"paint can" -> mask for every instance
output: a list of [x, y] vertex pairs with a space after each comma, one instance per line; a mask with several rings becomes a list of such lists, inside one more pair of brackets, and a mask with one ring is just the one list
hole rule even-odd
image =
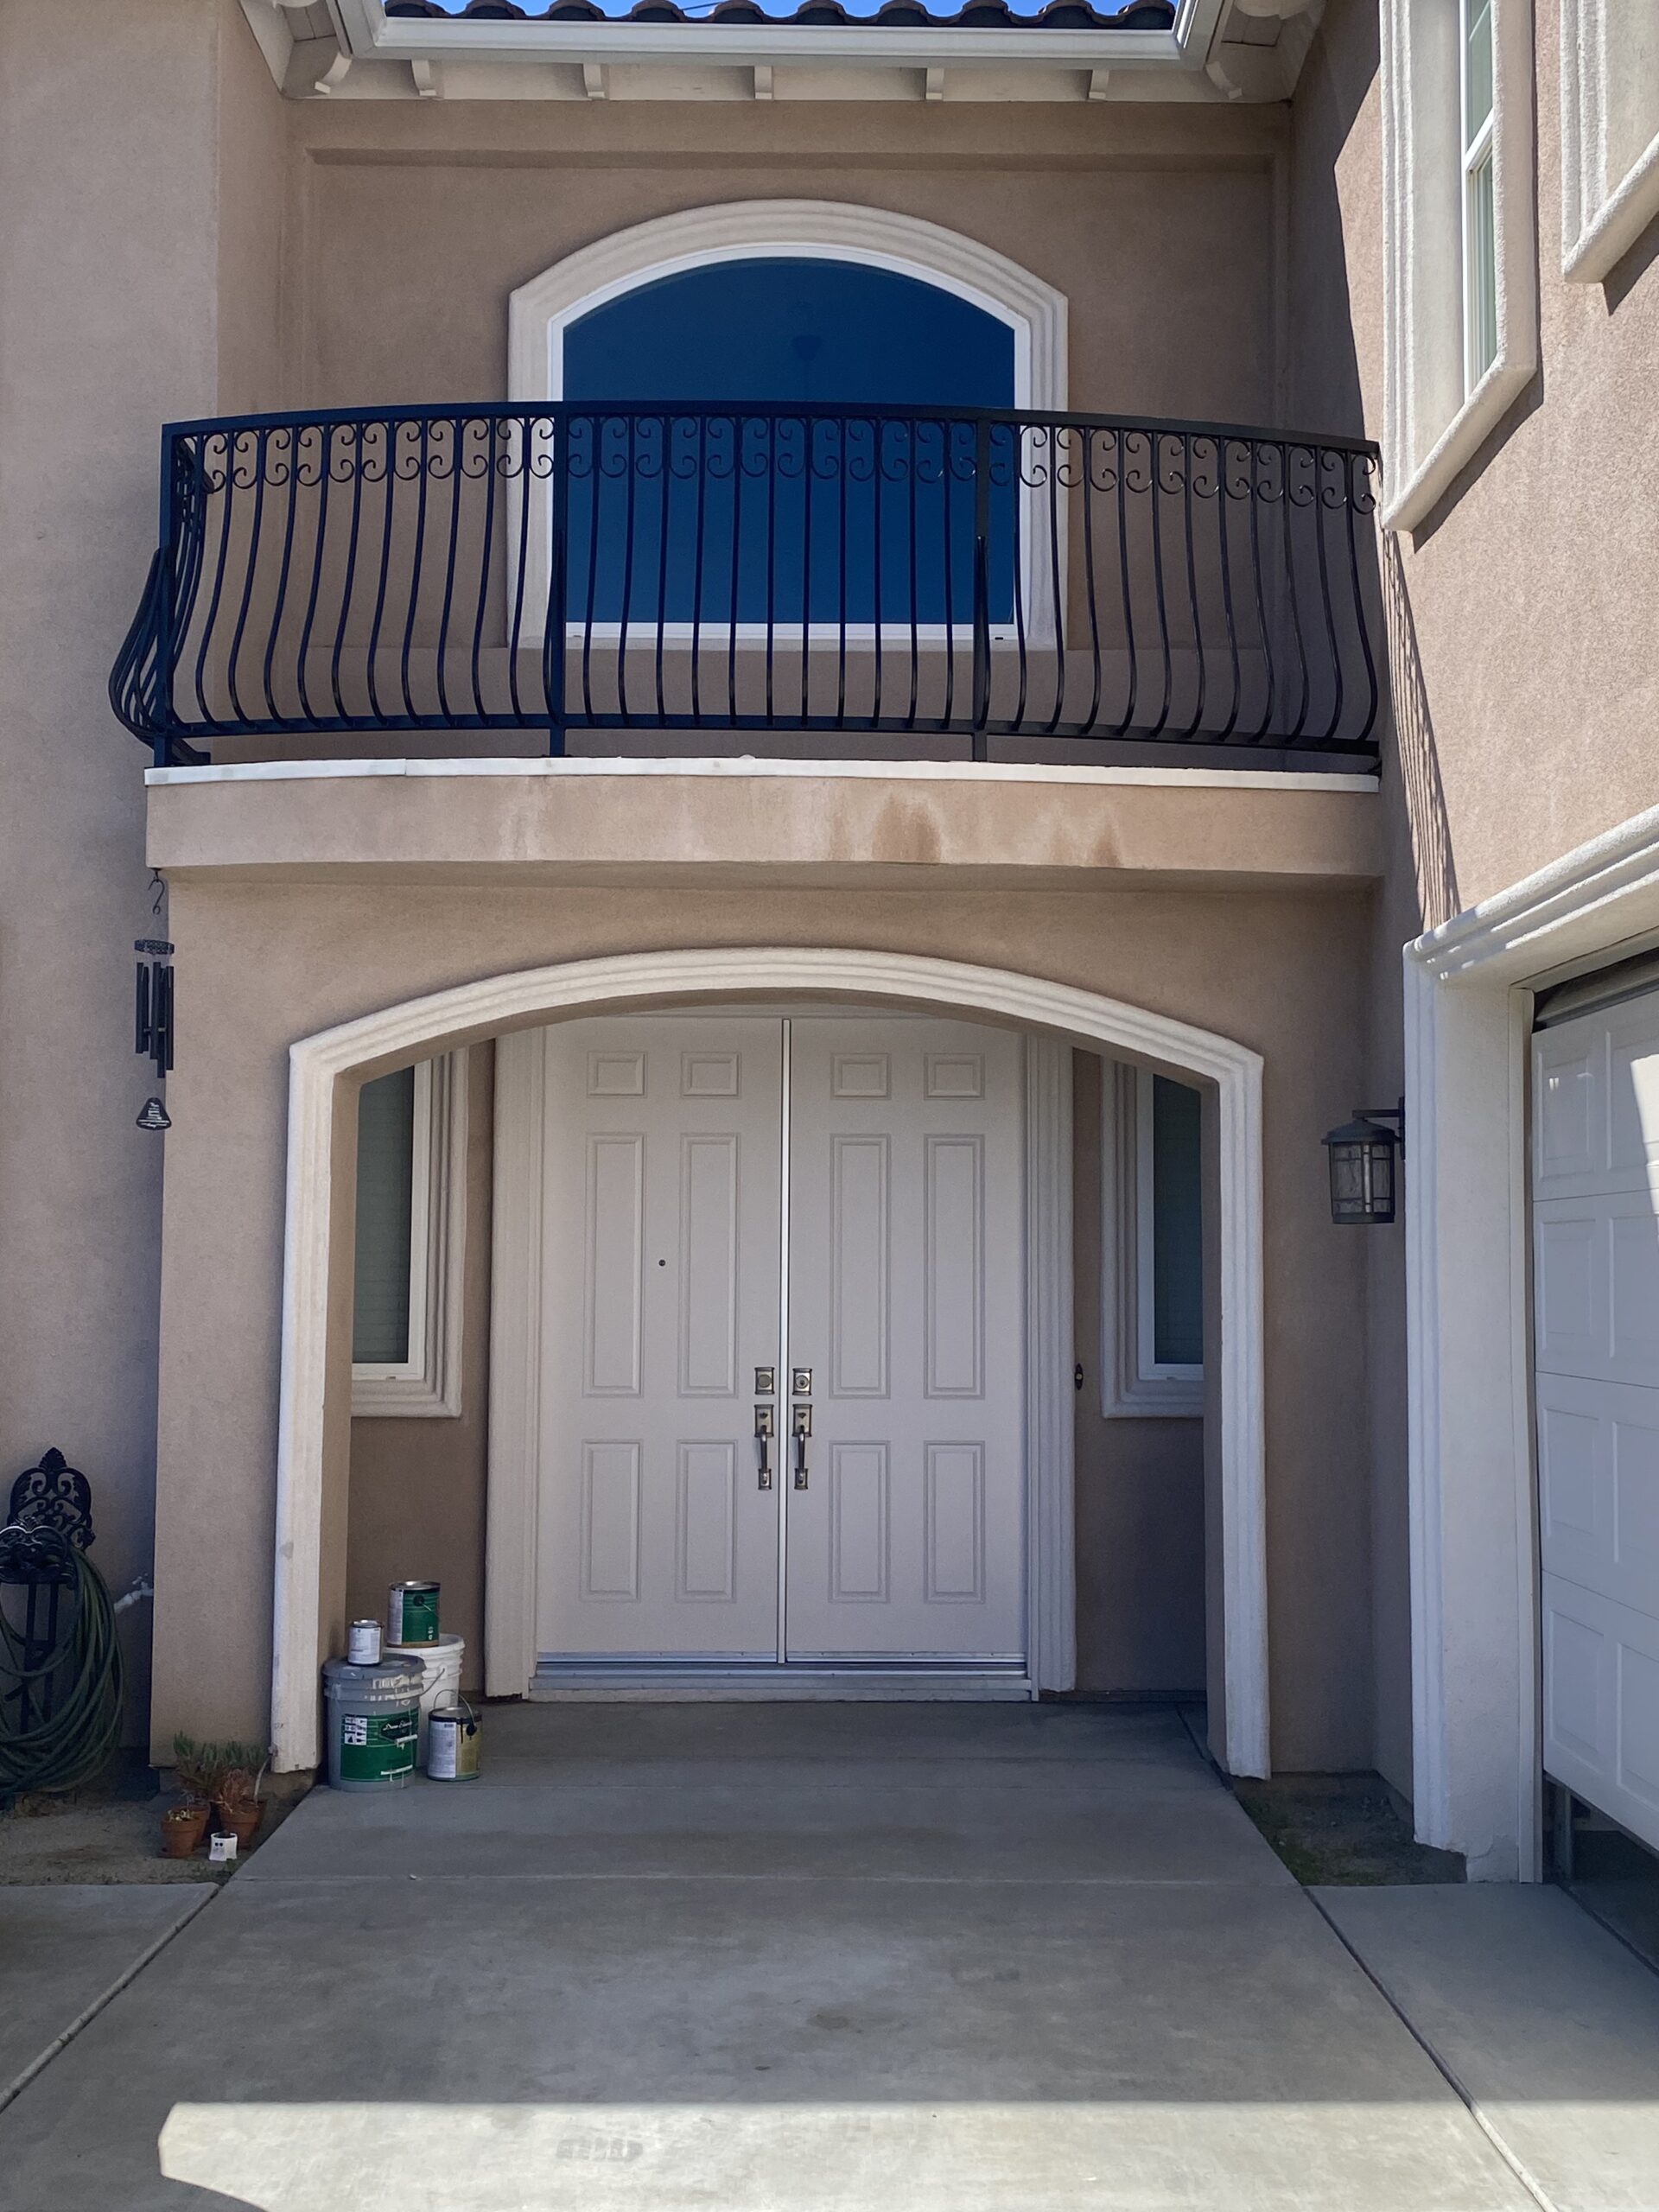
[[346, 1790], [378, 1790], [402, 1788], [414, 1770], [417, 1736], [417, 1714], [423, 1675], [418, 1662], [384, 1660], [373, 1666], [354, 1666], [348, 1661], [327, 1661], [323, 1670], [327, 1721], [327, 1768], [330, 1785]]
[[477, 1778], [479, 1772], [479, 1720], [470, 1707], [463, 1704], [435, 1708], [429, 1724], [427, 1774], [431, 1781], [461, 1781]]
[[213, 1833], [209, 1837], [209, 1864], [229, 1864], [236, 1861], [238, 1848], [237, 1838], [234, 1834]]
[[408, 1581], [392, 1585], [389, 1592], [386, 1643], [392, 1646], [431, 1645], [439, 1641], [439, 1584], [435, 1581]]
[[419, 1712], [419, 1739], [416, 1764], [422, 1770], [426, 1767], [430, 1713], [439, 1707], [454, 1707], [462, 1702], [462, 1681], [466, 1646], [462, 1637], [445, 1632], [430, 1646], [384, 1647], [382, 1656], [404, 1659], [423, 1669], [423, 1683]]
[[380, 1623], [372, 1619], [363, 1619], [351, 1623], [348, 1629], [347, 1659], [349, 1663], [358, 1666], [372, 1666], [378, 1662], [382, 1656], [382, 1637]]

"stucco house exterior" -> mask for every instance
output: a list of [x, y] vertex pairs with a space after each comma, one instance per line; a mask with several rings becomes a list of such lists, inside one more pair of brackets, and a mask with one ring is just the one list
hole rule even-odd
[[[1376, 1769], [1475, 1878], [1536, 1879], [1562, 1791], [1659, 1848], [1659, 684], [1648, 641], [1659, 631], [1659, 50], [1632, 10], [1590, 0], [1052, 0], [1046, 9], [641, 4], [623, 18], [579, 0], [9, 0], [0, 13], [0, 734], [8, 767], [0, 1109], [0, 1447], [19, 1468], [58, 1442], [93, 1479], [109, 1578], [155, 1569], [154, 1621], [126, 1620], [156, 1759], [176, 1730], [270, 1738], [285, 1770], [318, 1763], [318, 1665], [405, 1574], [440, 1578], [474, 1688], [495, 1697], [1205, 1697], [1214, 1757], [1231, 1774]], [[1335, 1219], [1326, 1135], [1364, 1109], [1374, 1159], [1371, 1218]], [[166, 1013], [130, 1054], [134, 944]]]

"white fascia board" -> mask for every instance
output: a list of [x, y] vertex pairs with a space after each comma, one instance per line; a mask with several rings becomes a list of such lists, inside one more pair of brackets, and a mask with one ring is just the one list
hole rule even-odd
[[1025, 63], [1091, 67], [1112, 65], [1187, 70], [1202, 68], [1222, 0], [1189, 0], [1168, 31], [982, 29], [842, 25], [599, 22], [386, 17], [382, 0], [335, 0], [348, 53], [360, 60], [479, 60], [542, 62], [721, 62], [741, 67], [786, 62], [918, 68], [968, 63]]

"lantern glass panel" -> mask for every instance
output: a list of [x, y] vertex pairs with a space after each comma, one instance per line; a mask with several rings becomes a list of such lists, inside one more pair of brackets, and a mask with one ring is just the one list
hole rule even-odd
[[1395, 1216], [1394, 1144], [1389, 1136], [1380, 1133], [1375, 1136], [1344, 1135], [1328, 1141], [1332, 1217], [1336, 1223], [1391, 1222]]

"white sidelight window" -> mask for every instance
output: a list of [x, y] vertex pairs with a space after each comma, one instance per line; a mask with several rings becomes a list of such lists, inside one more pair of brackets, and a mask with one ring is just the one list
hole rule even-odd
[[461, 1052], [365, 1082], [359, 1095], [356, 1206], [353, 1370], [353, 1414], [392, 1416], [452, 1415], [459, 1414], [466, 1163], [466, 1055]]
[[1573, 282], [1600, 282], [1633, 246], [1659, 213], [1659, 10], [1648, 0], [1561, 0], [1561, 130], [1563, 156], [1563, 275]]
[[1196, 1088], [1128, 1065], [1108, 1061], [1103, 1065], [1103, 1414], [1108, 1417], [1198, 1416], [1204, 1408], [1203, 1256], [1201, 1095]]
[[1525, 0], [1383, 0], [1383, 116], [1386, 526], [1411, 529], [1422, 523], [1471, 461], [1538, 367], [1531, 10]]

